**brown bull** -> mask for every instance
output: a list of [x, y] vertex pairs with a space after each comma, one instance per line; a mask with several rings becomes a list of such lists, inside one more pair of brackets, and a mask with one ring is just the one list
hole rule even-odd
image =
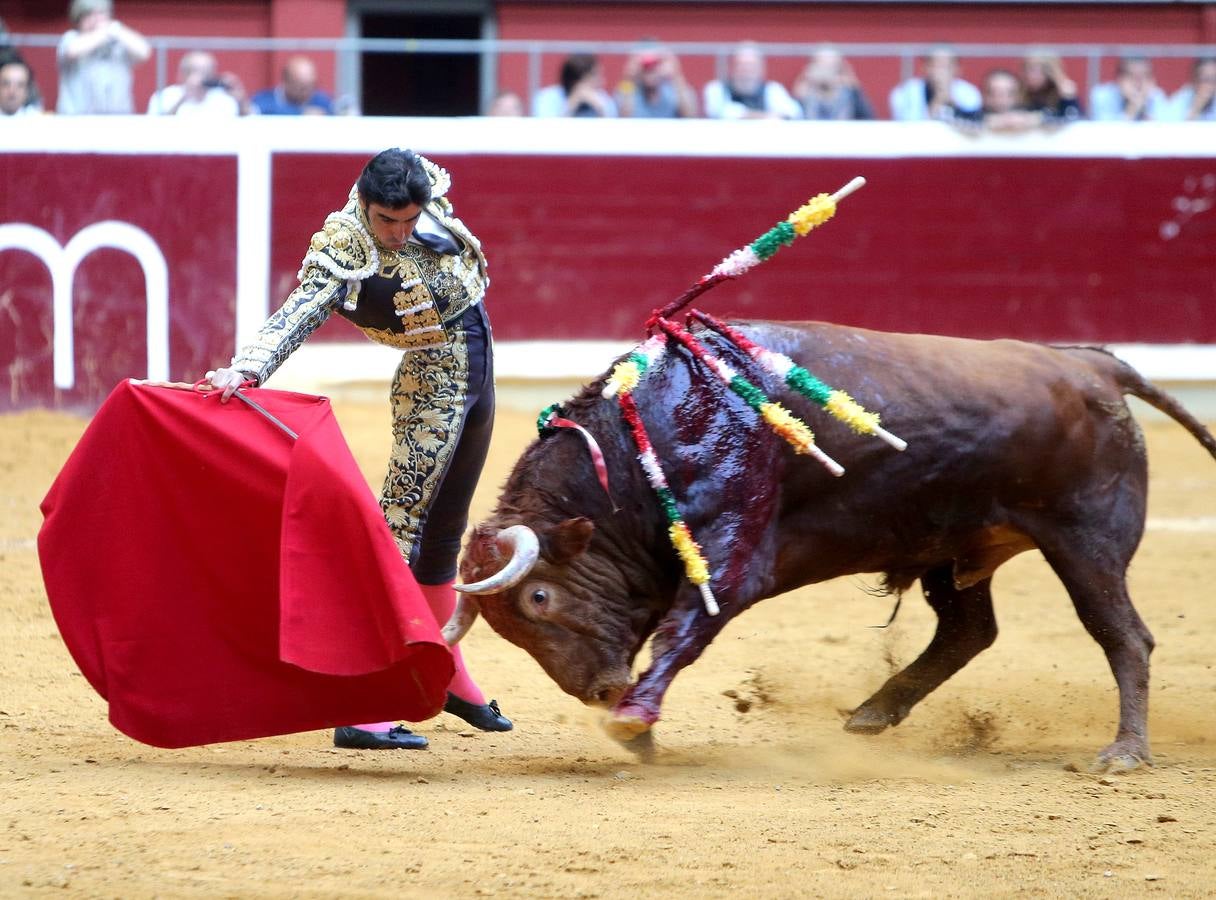
[[[1143, 439], [1122, 395], [1139, 397], [1179, 422], [1216, 457], [1216, 439], [1178, 403], [1103, 350], [883, 333], [824, 324], [758, 322], [739, 326], [753, 340], [789, 356], [828, 383], [846, 388], [909, 445], [905, 453], [853, 433], [758, 371], [752, 361], [712, 331], [701, 332], [702, 341], [810, 425], [824, 448], [847, 469], [840, 479], [788, 448], [736, 397], [683, 351], [669, 350], [634, 394], [685, 519], [708, 557], [722, 614], [708, 616], [669, 544], [666, 522], [644, 475], [615, 401], [601, 398], [602, 378], [567, 404], [565, 415], [591, 431], [603, 449], [617, 510], [596, 480], [586, 447], [568, 430], [532, 443], [513, 470], [492, 517], [474, 530], [461, 565], [468, 592], [444, 633], [458, 641], [479, 609], [497, 633], [531, 653], [562, 689], [587, 703], [612, 706], [611, 733], [644, 743], [674, 675], [697, 658], [730, 619], [759, 600], [842, 575], [881, 572], [890, 591], [901, 592], [918, 579], [939, 621], [926, 650], [852, 713], [847, 730], [874, 734], [905, 719], [912, 707], [994, 641], [997, 631], [991, 594], [992, 573], [1015, 554], [1038, 547], [1065, 586], [1083, 623], [1106, 654], [1118, 687], [1121, 711], [1115, 740], [1098, 755], [1100, 766], [1123, 768], [1151, 762], [1146, 722], [1152, 636], [1130, 602], [1125, 575], [1144, 528], [1147, 470]], [[653, 634], [652, 665], [630, 684], [633, 657]]]

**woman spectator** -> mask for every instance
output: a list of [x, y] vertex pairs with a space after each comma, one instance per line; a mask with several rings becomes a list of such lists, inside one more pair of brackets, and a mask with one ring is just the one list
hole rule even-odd
[[802, 107], [805, 118], [815, 120], [868, 120], [874, 118], [873, 110], [861, 87], [849, 62], [832, 47], [824, 46], [815, 53], [794, 83], [792, 94]]
[[1059, 56], [1045, 51], [1030, 51], [1023, 62], [1023, 75], [1025, 90], [1025, 109], [1042, 113], [1047, 120], [1073, 121], [1082, 118], [1084, 114], [1078, 99], [1078, 85], [1066, 75]]

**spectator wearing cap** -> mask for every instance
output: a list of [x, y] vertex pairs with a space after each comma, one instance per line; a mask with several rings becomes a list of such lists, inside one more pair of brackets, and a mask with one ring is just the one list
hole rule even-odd
[[248, 102], [243, 85], [237, 77], [230, 73], [220, 76], [215, 56], [201, 51], [192, 51], [183, 56], [179, 65], [179, 83], [167, 86], [151, 95], [147, 111], [149, 115], [175, 115], [181, 117], [233, 118], [248, 110]]
[[1130, 56], [1119, 59], [1115, 81], [1096, 85], [1090, 93], [1090, 108], [1092, 119], [1100, 121], [1143, 121], [1169, 119], [1171, 113], [1169, 101], [1164, 92], [1156, 83], [1151, 60], [1141, 56]]
[[703, 88], [703, 103], [705, 114], [708, 118], [725, 119], [775, 118], [794, 119], [802, 118], [802, 109], [781, 84], [767, 79], [765, 59], [758, 46], [750, 41], [739, 45], [730, 58], [726, 80], [712, 80]]
[[133, 69], [151, 56], [151, 49], [144, 37], [112, 17], [113, 9], [111, 0], [72, 0], [68, 15], [74, 27], [64, 34], [58, 46], [57, 59], [59, 68], [58, 111], [63, 114], [129, 114], [135, 111], [132, 93]]
[[629, 57], [616, 92], [616, 100], [621, 117], [652, 118], [691, 118], [697, 115], [697, 94], [684, 78], [678, 58], [667, 49], [657, 45], [647, 45]]
[[615, 101], [604, 89], [604, 79], [598, 59], [591, 54], [573, 54], [564, 61], [560, 71], [558, 84], [548, 86], [538, 91], [533, 98], [532, 110], [534, 116], [547, 118], [568, 117], [618, 117], [618, 111]]
[[21, 59], [12, 59], [0, 65], [0, 116], [23, 116], [41, 114], [41, 105], [34, 99], [32, 73], [28, 65]]
[[282, 70], [280, 85], [257, 92], [252, 98], [252, 105], [261, 115], [334, 115], [334, 102], [330, 95], [318, 89], [318, 79], [316, 67], [312, 60], [305, 56], [293, 56], [287, 60]]
[[873, 110], [859, 83], [849, 62], [834, 48], [825, 45], [813, 54], [793, 85], [792, 94], [802, 107], [804, 117], [813, 120], [869, 120], [874, 118]]
[[1191, 81], [1174, 94], [1170, 100], [1171, 118], [1181, 121], [1216, 121], [1216, 58], [1199, 58], [1193, 64]]
[[954, 49], [945, 45], [937, 45], [922, 60], [923, 77], [910, 78], [893, 89], [889, 98], [893, 118], [902, 121], [911, 121], [932, 119], [949, 121], [957, 117], [973, 117], [982, 108], [982, 98], [979, 89], [959, 76], [959, 61]]

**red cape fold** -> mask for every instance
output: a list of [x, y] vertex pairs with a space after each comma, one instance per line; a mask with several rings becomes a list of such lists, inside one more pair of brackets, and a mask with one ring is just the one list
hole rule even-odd
[[124, 382], [118, 385], [95, 416], [45, 498], [38, 550], [50, 604], [65, 643], [89, 683], [108, 701], [111, 724], [137, 741], [168, 748], [261, 737], [383, 719], [420, 721], [440, 712], [453, 671], [452, 657], [324, 398], [270, 390], [249, 389], [246, 394], [300, 435], [295, 441], [247, 405], [208, 394]]

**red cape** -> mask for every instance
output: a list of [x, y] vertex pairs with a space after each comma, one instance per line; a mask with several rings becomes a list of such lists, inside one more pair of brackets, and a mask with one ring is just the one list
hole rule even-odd
[[255, 388], [246, 393], [300, 435], [295, 442], [243, 402], [220, 403], [217, 395], [122, 382], [99, 410], [43, 502], [39, 555], [50, 604], [64, 641], [85, 677], [108, 703], [111, 724], [132, 738], [160, 747], [183, 747], [389, 719], [422, 720], [440, 712], [453, 671], [451, 655], [324, 398]]

